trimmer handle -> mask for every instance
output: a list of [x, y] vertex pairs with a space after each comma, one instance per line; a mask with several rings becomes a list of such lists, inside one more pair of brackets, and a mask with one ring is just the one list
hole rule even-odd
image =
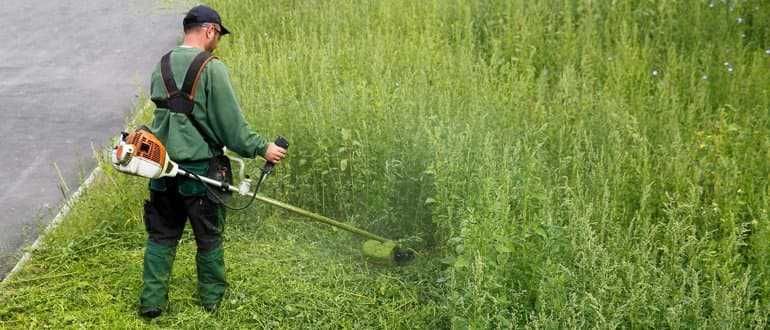
[[[289, 145], [289, 143], [284, 137], [280, 136], [278, 136], [275, 141], [274, 143], [278, 146], [284, 149], [288, 149]], [[275, 164], [274, 163], [270, 161], [266, 161], [264, 166], [263, 167], [262, 171], [265, 173], [270, 173], [272, 170]]]
[[280, 147], [284, 149], [288, 149], [289, 145], [289, 143], [284, 137], [280, 136], [278, 136], [275, 141], [274, 143]]

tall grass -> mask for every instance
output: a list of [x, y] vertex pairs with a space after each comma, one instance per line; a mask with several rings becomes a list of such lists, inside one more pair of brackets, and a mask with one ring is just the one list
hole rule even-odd
[[215, 2], [226, 13], [239, 13], [251, 5], [253, 14], [238, 16], [232, 45], [221, 56], [233, 66], [250, 118], [296, 140], [284, 193], [287, 197], [397, 237], [418, 233], [427, 246], [442, 250], [448, 267], [441, 277], [448, 290], [453, 325], [489, 326], [523, 324], [538, 326], [766, 326], [768, 311], [768, 113], [770, 7], [762, 1], [436, 1], [235, 3]]
[[[424, 263], [396, 276], [412, 276], [411, 295], [401, 296], [409, 306], [426, 306], [408, 314], [397, 314], [400, 309], [374, 310], [380, 322], [356, 323], [345, 317], [324, 320], [350, 326], [501, 327], [608, 327], [765, 328], [770, 314], [769, 205], [770, 151], [770, 4], [762, 1], [591, 1], [587, 0], [539, 1], [217, 1], [211, 1], [233, 33], [217, 53], [229, 66], [247, 119], [265, 136], [284, 135], [291, 141], [290, 156], [266, 190], [268, 194], [392, 237], [403, 237], [428, 255], [438, 254], [442, 267]], [[325, 272], [295, 275], [357, 277], [357, 269], [346, 269], [343, 275], [323, 267]], [[304, 324], [320, 321], [318, 310], [294, 321]], [[361, 302], [346, 295], [345, 308]], [[357, 292], [367, 292], [367, 283], [357, 283]], [[297, 303], [284, 295], [276, 301]], [[401, 287], [389, 281], [385, 288]]]

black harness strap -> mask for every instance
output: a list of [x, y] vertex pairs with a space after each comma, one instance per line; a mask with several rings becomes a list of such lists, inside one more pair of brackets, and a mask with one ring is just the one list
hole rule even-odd
[[200, 74], [205, 66], [210, 60], [214, 58], [211, 53], [204, 51], [196, 56], [191, 63], [186, 73], [184, 82], [182, 87], [182, 91], [190, 96], [193, 100], [196, 92], [196, 86], [200, 76]]
[[174, 80], [173, 71], [172, 73], [170, 61], [171, 51], [162, 57], [161, 62], [161, 75], [164, 82], [165, 87], [169, 96], [175, 96], [179, 91]]
[[195, 118], [192, 113], [195, 105], [194, 100], [197, 84], [201, 74], [206, 64], [215, 57], [207, 51], [203, 51], [194, 58], [187, 70], [181, 91], [177, 88], [173, 74], [170, 60], [171, 52], [164, 55], [161, 60], [161, 75], [168, 94], [167, 98], [152, 98], [157, 108], [162, 108], [167, 109], [172, 112], [185, 114], [190, 121], [211, 149], [222, 150], [222, 145], [216, 143], [208, 135], [203, 127]]

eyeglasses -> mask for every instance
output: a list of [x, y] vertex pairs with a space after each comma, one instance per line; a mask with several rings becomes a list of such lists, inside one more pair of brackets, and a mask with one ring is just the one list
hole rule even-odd
[[216, 32], [221, 36], [222, 32], [220, 26], [219, 28], [218, 24], [212, 23], [204, 23], [200, 25], [203, 27], [213, 27]]

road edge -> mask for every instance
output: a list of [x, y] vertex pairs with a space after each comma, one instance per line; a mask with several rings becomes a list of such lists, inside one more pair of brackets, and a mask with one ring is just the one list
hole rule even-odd
[[[84, 182], [81, 183], [76, 191], [65, 200], [60, 210], [51, 222], [46, 226], [45, 230], [41, 233], [30, 247], [25, 249], [26, 251], [12, 269], [0, 281], [0, 288], [4, 287], [10, 283], [12, 278], [18, 273], [31, 258], [34, 252], [44, 245], [43, 241], [47, 235], [60, 225], [69, 212], [71, 208], [85, 190], [87, 190], [102, 172], [98, 155], [94, 155], [96, 162], [95, 168], [91, 172]], [[124, 130], [133, 125], [141, 115], [144, 107], [150, 106], [151, 101], [147, 98], [143, 106], [135, 106], [134, 110], [129, 114], [130, 120], [124, 124]]]
[[43, 232], [39, 235], [30, 248], [26, 249], [27, 250], [7, 275], [3, 279], [1, 284], [4, 286], [6, 284], [16, 275], [31, 258], [33, 253], [43, 245], [43, 241], [51, 231], [53, 231], [63, 220], [69, 212], [72, 206], [79, 198], [83, 191], [87, 189], [95, 180], [98, 175], [102, 172], [98, 162], [97, 162], [96, 166], [91, 172], [87, 179], [81, 184], [79, 186], [76, 192], [66, 199], [62, 207], [54, 219], [48, 224]]

